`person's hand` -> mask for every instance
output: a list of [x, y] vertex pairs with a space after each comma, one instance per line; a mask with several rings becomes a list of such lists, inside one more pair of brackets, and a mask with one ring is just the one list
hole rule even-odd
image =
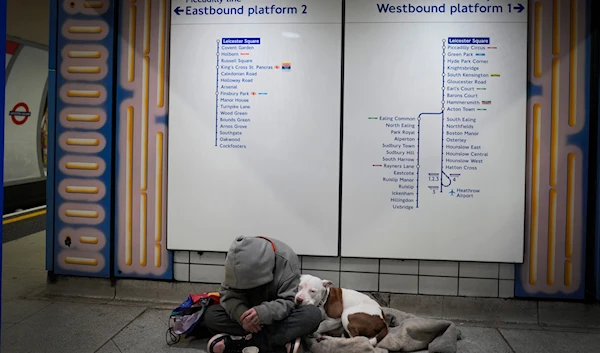
[[242, 325], [243, 328], [246, 332], [257, 333], [262, 329], [260, 326], [261, 325], [251, 325], [244, 323]]
[[263, 328], [260, 326], [258, 314], [254, 308], [252, 308], [244, 312], [240, 318], [243, 328], [247, 331], [253, 333], [258, 333]]

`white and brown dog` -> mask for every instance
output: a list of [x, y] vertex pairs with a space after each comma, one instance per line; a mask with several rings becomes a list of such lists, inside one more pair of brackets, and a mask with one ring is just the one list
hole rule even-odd
[[342, 326], [349, 337], [362, 336], [368, 338], [371, 345], [375, 346], [388, 334], [388, 329], [382, 309], [377, 302], [365, 294], [352, 290], [333, 287], [333, 282], [310, 275], [302, 275], [295, 299], [296, 305], [314, 305], [320, 308], [323, 315], [323, 320], [315, 333], [320, 335], [330, 332]]

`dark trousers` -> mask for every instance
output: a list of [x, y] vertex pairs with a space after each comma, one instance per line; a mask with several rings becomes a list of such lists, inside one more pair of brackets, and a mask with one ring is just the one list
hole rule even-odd
[[[292, 342], [297, 338], [311, 334], [316, 331], [321, 321], [321, 312], [316, 306], [304, 306], [293, 309], [288, 317], [280, 321], [274, 322], [270, 325], [264, 326], [262, 331], [257, 334], [253, 334], [253, 343], [259, 348], [261, 352], [280, 351], [284, 348], [285, 344]], [[223, 333], [236, 336], [244, 336], [248, 334], [240, 324], [230, 318], [221, 305], [216, 304], [209, 307], [203, 317], [202, 325], [211, 335]]]

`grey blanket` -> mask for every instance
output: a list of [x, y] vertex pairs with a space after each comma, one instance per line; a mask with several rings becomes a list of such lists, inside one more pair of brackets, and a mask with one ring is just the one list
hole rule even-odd
[[400, 352], [412, 352], [426, 350], [430, 353], [457, 353], [457, 340], [461, 339], [461, 333], [452, 322], [441, 320], [423, 318], [397, 310], [384, 307], [383, 310], [389, 326], [388, 335], [375, 347], [371, 346], [367, 338], [361, 337], [348, 338], [332, 336], [341, 336], [341, 332], [330, 333], [330, 336], [311, 337], [305, 339], [305, 346], [310, 353], [377, 353]]

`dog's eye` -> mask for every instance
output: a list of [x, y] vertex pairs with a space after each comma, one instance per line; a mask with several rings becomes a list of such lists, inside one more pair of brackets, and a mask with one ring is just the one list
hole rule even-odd
[[312, 293], [316, 293], [316, 290], [315, 289], [311, 289], [310, 292]]

